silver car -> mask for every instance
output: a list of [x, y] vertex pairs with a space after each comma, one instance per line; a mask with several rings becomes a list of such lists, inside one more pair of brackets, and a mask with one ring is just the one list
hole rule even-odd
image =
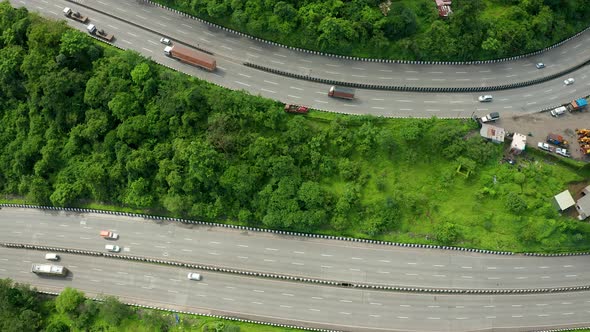
[[170, 39], [164, 37], [163, 36], [160, 40], [161, 43], [166, 45], [170, 45], [171, 43]]
[[569, 78], [565, 80], [564, 79], [564, 84], [566, 85], [570, 85], [574, 83], [575, 82], [574, 78]]

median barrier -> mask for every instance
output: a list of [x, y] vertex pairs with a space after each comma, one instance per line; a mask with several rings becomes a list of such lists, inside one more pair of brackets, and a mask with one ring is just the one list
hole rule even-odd
[[334, 80], [314, 77], [307, 75], [306, 76], [260, 65], [249, 62], [243, 62], [244, 66], [271, 73], [283, 76], [315, 82], [328, 84], [374, 90], [397, 91], [426, 92], [456, 92], [458, 88], [460, 91], [479, 92], [483, 92], [504, 90], [533, 85], [551, 80], [569, 73], [590, 63], [590, 60], [563, 71], [537, 79], [521, 82], [481, 87], [425, 87], [385, 85], [378, 85]]

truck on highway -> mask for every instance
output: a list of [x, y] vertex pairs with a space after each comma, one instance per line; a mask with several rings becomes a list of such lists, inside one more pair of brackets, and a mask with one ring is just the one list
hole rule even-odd
[[216, 60], [212, 57], [205, 53], [192, 49], [184, 47], [177, 45], [172, 46], [168, 46], [164, 48], [164, 53], [165, 55], [176, 59], [199, 67], [212, 72], [216, 70]]
[[86, 23], [88, 21], [88, 17], [87, 16], [83, 16], [78, 12], [73, 12], [71, 8], [67, 7], [65, 7], [63, 11], [64, 15], [69, 18], [73, 19], [82, 23]]
[[304, 114], [308, 113], [308, 108], [304, 106], [295, 105], [293, 104], [286, 104], [284, 108], [284, 111], [288, 113]]
[[354, 89], [344, 87], [336, 86], [332, 86], [328, 92], [328, 96], [333, 97], [351, 100], [354, 99]]
[[549, 135], [548, 133], [546, 140], [547, 142], [558, 146], [564, 148], [568, 148], [569, 146], [569, 142], [563, 138], [563, 136], [555, 134], [550, 133]]
[[99, 29], [93, 24], [89, 24], [87, 27], [87, 29], [89, 33], [107, 41], [110, 42], [113, 40], [114, 36], [111, 34], [107, 34], [103, 29]]
[[39, 275], [64, 276], [66, 276], [68, 270], [64, 266], [49, 264], [32, 264], [31, 271], [32, 272]]

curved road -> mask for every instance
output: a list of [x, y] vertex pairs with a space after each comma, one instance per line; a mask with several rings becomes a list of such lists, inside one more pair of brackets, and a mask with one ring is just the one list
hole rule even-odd
[[302, 276], [312, 278], [414, 287], [472, 289], [520, 289], [590, 285], [590, 268], [587, 256], [541, 257], [496, 255], [364, 244], [341, 241], [275, 235], [267, 233], [249, 232], [218, 227], [188, 226], [173, 222], [155, 222], [139, 218], [121, 217], [103, 214], [82, 214], [30, 209], [2, 208], [0, 212], [0, 242], [12, 242], [102, 251], [107, 242], [98, 235], [100, 231], [106, 229], [114, 230], [120, 234], [120, 239], [114, 242], [122, 247], [125, 254], [162, 258], [254, 271]]
[[[265, 56], [287, 57], [289, 64], [309, 56], [279, 48], [266, 49], [263, 43], [252, 47], [250, 39], [236, 40], [213, 30], [204, 30], [203, 26], [191, 19], [176, 17], [172, 12], [127, 1], [117, 4], [106, 1], [98, 2], [83, 1], [87, 5], [100, 6], [118, 16], [137, 22], [158, 32], [154, 33], [62, 0], [57, 0], [50, 3], [45, 0], [12, 0], [13, 5], [24, 5], [28, 8], [57, 19], [65, 19], [61, 13], [63, 7], [68, 6], [90, 16], [91, 22], [104, 29], [115, 34], [115, 44], [120, 47], [134, 50], [159, 62], [183, 72], [231, 89], [241, 89], [270, 98], [288, 102], [302, 104], [321, 110], [354, 114], [367, 114], [404, 117], [469, 117], [474, 113], [482, 115], [491, 111], [499, 111], [505, 114], [519, 114], [536, 112], [543, 108], [561, 104], [586, 94], [590, 83], [586, 78], [590, 75], [590, 66], [585, 66], [569, 75], [576, 78], [576, 84], [566, 87], [562, 82], [564, 77], [536, 85], [517, 89], [492, 92], [495, 98], [492, 103], [479, 103], [476, 98], [482, 93], [409, 93], [358, 89], [355, 101], [349, 102], [327, 97], [328, 85], [283, 77], [245, 67], [241, 63], [245, 60], [244, 53], [222, 43], [227, 43], [256, 51]], [[163, 47], [158, 40], [163, 33], [212, 51], [216, 53], [219, 70], [214, 73], [209, 73], [166, 57], [162, 53]], [[542, 60], [548, 63], [548, 71], [537, 71], [523, 63], [517, 67], [511, 62], [494, 65], [507, 67], [491, 69], [486, 66], [464, 66], [460, 73], [451, 66], [436, 66], [438, 71], [448, 70], [440, 75], [462, 79], [467, 74], [471, 78], [485, 75], [479, 71], [505, 71], [518, 77], [539, 77], [562, 67], [551, 69], [559, 63]], [[556, 59], [569, 56], [581, 57], [570, 61], [581, 62], [589, 47], [587, 34], [551, 51], [550, 57]], [[338, 68], [344, 74], [347, 66], [333, 67], [343, 60], [319, 57], [311, 62], [319, 66]], [[409, 78], [424, 72], [427, 77], [433, 77], [432, 71], [415, 65], [411, 76], [405, 69], [391, 76]], [[68, 18], [67, 23], [84, 32], [85, 26]], [[201, 44], [200, 38], [210, 38], [215, 44]], [[494, 82], [510, 82], [512, 77], [497, 78]], [[258, 63], [271, 64], [273, 60], [261, 58]], [[366, 66], [382, 66], [376, 63], [358, 62]], [[472, 82], [467, 85], [490, 84], [489, 82]], [[317, 68], [320, 78], [328, 75]], [[336, 61], [329, 66], [319, 61]], [[449, 86], [449, 82], [441, 80], [440, 85]], [[365, 71], [383, 70], [366, 67]], [[416, 82], [426, 80], [419, 77]], [[560, 61], [566, 66], [567, 61]]]
[[40, 277], [30, 272], [30, 264], [43, 262], [43, 252], [0, 248], [1, 265], [0, 278], [11, 278], [52, 291], [59, 291], [67, 286], [85, 291], [87, 295], [108, 294], [117, 295], [125, 301], [200, 312], [227, 315], [308, 326], [354, 331], [446, 331], [505, 330], [510, 331], [539, 328], [573, 327], [590, 324], [590, 299], [587, 292], [538, 295], [427, 295], [369, 291], [281, 282], [213, 273], [203, 273], [203, 280], [199, 282], [186, 280], [187, 269], [183, 269], [101, 258], [70, 255], [62, 255], [61, 263], [72, 271], [67, 278]]
[[[198, 45], [213, 52], [218, 55], [239, 63], [246, 61], [299, 74], [351, 82], [385, 85], [431, 86], [444, 87], [448, 86], [457, 87], [487, 86], [527, 81], [557, 73], [590, 60], [590, 32], [542, 55], [506, 62], [477, 65], [434, 65], [388, 64], [373, 62], [354, 61], [305, 53], [274, 46], [220, 30], [168, 10], [153, 6], [142, 1], [118, 0], [98, 0], [96, 1], [83, 1], [85, 5], [133, 23], [159, 32], [176, 40], [182, 40], [194, 45]], [[539, 71], [534, 65], [538, 62], [545, 62], [547, 67]]]

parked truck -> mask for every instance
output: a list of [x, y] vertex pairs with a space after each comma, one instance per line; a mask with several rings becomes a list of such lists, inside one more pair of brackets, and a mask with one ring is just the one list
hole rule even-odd
[[578, 111], [584, 109], [588, 104], [586, 99], [584, 98], [580, 98], [573, 101], [569, 104], [568, 103], [567, 107], [570, 112]]
[[107, 41], [110, 42], [112, 41], [114, 36], [112, 34], [108, 34], [102, 29], [97, 29], [97, 27], [93, 24], [89, 24], [87, 27], [87, 29], [89, 33]]
[[564, 148], [568, 148], [569, 146], [569, 142], [563, 138], [563, 136], [555, 134], [549, 134], [546, 139], [547, 142], [558, 146]]
[[304, 106], [295, 105], [293, 104], [286, 104], [284, 108], [284, 111], [288, 113], [304, 114], [308, 113], [308, 108]]
[[216, 70], [216, 60], [212, 57], [205, 53], [192, 49], [184, 47], [177, 45], [165, 47], [164, 52], [165, 55], [190, 64], [200, 67], [204, 69], [212, 72]]
[[333, 97], [351, 100], [354, 99], [354, 89], [344, 87], [336, 86], [332, 86], [328, 92], [328, 96]]
[[73, 12], [71, 8], [67, 7], [65, 7], [63, 11], [64, 15], [69, 18], [73, 19], [82, 23], [86, 23], [88, 21], [88, 17], [87, 16], [83, 16], [78, 12]]
[[39, 275], [65, 276], [67, 275], [67, 271], [69, 271], [64, 266], [49, 264], [32, 264], [31, 271], [32, 272]]

